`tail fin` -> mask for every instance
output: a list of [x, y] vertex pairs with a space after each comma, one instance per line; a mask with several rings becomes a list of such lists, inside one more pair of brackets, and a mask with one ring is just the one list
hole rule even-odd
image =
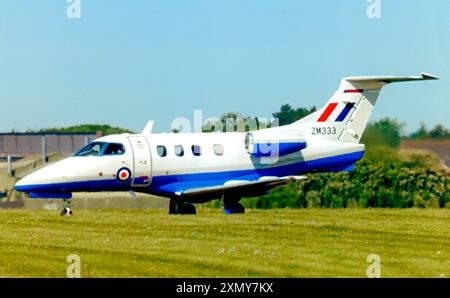
[[358, 143], [366, 127], [380, 92], [384, 86], [391, 83], [411, 81], [432, 80], [439, 78], [423, 73], [419, 76], [407, 77], [394, 77], [390, 76], [370, 77], [349, 77], [342, 79], [339, 89], [334, 94], [323, 108], [308, 116], [291, 125], [300, 127], [305, 130], [304, 133], [330, 140], [338, 140], [343, 142]]

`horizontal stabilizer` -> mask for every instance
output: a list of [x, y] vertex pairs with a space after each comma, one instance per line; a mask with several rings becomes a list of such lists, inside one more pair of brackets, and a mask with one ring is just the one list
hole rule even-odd
[[362, 83], [366, 83], [375, 82], [387, 84], [391, 83], [400, 82], [416, 81], [433, 80], [437, 80], [440, 78], [429, 74], [423, 73], [419, 76], [407, 76], [403, 77], [389, 76], [374, 76], [352, 77], [348, 77], [343, 80], [345, 80], [349, 82]]

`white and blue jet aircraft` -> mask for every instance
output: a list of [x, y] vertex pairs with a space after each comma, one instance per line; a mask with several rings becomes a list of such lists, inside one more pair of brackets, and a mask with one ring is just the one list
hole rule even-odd
[[289, 125], [248, 132], [214, 133], [151, 133], [152, 122], [139, 134], [129, 134], [111, 135], [99, 138], [82, 148], [72, 156], [34, 172], [17, 182], [16, 191], [28, 193], [30, 198], [59, 198], [65, 200], [66, 206], [60, 214], [71, 215], [70, 202], [73, 192], [127, 191], [153, 194], [170, 198], [169, 214], [196, 214], [194, 204], [222, 198], [226, 214], [245, 213], [244, 207], [238, 202], [244, 197], [264, 195], [271, 189], [297, 179], [304, 179], [303, 175], [309, 173], [350, 171], [363, 156], [365, 147], [360, 141], [382, 87], [389, 83], [439, 79], [431, 75], [421, 74], [420, 76], [404, 77], [381, 76], [377, 77], [347, 77], [342, 80], [339, 88], [323, 108], [296, 122]]

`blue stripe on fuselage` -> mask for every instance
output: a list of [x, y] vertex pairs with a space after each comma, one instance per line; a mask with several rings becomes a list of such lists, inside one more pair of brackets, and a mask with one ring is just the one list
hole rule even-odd
[[130, 182], [126, 183], [122, 183], [115, 179], [109, 180], [100, 180], [82, 181], [74, 182], [54, 183], [46, 184], [30, 185], [16, 186], [16, 191], [27, 192], [32, 192], [39, 193], [37, 192], [48, 193], [59, 193], [76, 192], [80, 192], [115, 191], [125, 191], [131, 189]]
[[[342, 166], [344, 168], [351, 165], [358, 160], [362, 158], [364, 151], [312, 160], [304, 161], [286, 165], [269, 168], [215, 172], [153, 176], [151, 185], [147, 187], [134, 189], [137, 191], [157, 194], [167, 196], [171, 196], [177, 192], [193, 188], [222, 185], [229, 180], [246, 180], [253, 181], [265, 176], [276, 176], [280, 177], [303, 174], [309, 172], [326, 172], [327, 169], [334, 170], [338, 167]], [[89, 192], [106, 191], [126, 191], [132, 189], [130, 183], [122, 183], [115, 179], [111, 180], [99, 180], [61, 183], [34, 185], [17, 186], [15, 190], [23, 192], [45, 192], [49, 193], [58, 192], [81, 192], [85, 191]]]
[[320, 172], [327, 172], [327, 168], [335, 172], [336, 167], [342, 166], [343, 168], [347, 168], [363, 157], [364, 151], [341, 155], [300, 162], [271, 168], [244, 170], [224, 172], [200, 173], [174, 175], [158, 176], [154, 176], [150, 188], [156, 193], [162, 195], [169, 195], [181, 191], [192, 188], [204, 187], [221, 185], [230, 180], [243, 180], [254, 181], [264, 176], [274, 176], [281, 177], [293, 175], [297, 175], [315, 171]]

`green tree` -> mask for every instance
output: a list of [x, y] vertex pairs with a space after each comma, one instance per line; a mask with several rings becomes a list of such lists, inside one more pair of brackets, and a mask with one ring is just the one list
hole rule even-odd
[[439, 139], [450, 138], [450, 130], [444, 127], [444, 125], [440, 124], [436, 125], [432, 130], [428, 131], [426, 128], [425, 124], [422, 122], [420, 127], [417, 131], [410, 134], [409, 138], [414, 139]]
[[425, 123], [423, 122], [422, 121], [419, 128], [417, 131], [410, 134], [410, 138], [415, 139], [422, 139], [427, 138], [429, 134]]
[[386, 145], [393, 148], [397, 148], [399, 146], [401, 139], [401, 131], [404, 125], [395, 119], [389, 118], [385, 118], [373, 123], [369, 123], [365, 131], [361, 142], [368, 145]]
[[[413, 207], [426, 208], [444, 208], [450, 206], [450, 176], [442, 170], [430, 168], [423, 162], [417, 162], [417, 156], [410, 160], [392, 159], [388, 156], [392, 154], [390, 147], [386, 152], [380, 155], [378, 161], [364, 159], [356, 163], [355, 171], [336, 173], [318, 173], [309, 175], [308, 179], [294, 182], [274, 189], [267, 195], [254, 198], [249, 198], [242, 200], [243, 204], [248, 207], [268, 209], [273, 208], [304, 208], [308, 207], [333, 208], [343, 208], [359, 206], [365, 208], [369, 207], [382, 208], [409, 208]], [[421, 159], [429, 159], [428, 155], [421, 155]]]
[[117, 127], [113, 127], [109, 125], [89, 124], [83, 124], [79, 125], [72, 126], [59, 128], [51, 128], [43, 129], [36, 131], [30, 130], [26, 132], [35, 133], [93, 133], [100, 132], [104, 135], [118, 134], [123, 133], [134, 133], [130, 130]]
[[429, 136], [434, 139], [439, 139], [450, 136], [450, 131], [443, 126], [442, 124], [438, 124], [429, 132]]
[[274, 118], [280, 119], [279, 120], [279, 126], [286, 125], [293, 123], [298, 120], [299, 120], [316, 111], [317, 109], [316, 107], [306, 108], [293, 108], [291, 105], [287, 104], [283, 104], [281, 107], [279, 112], [276, 112], [272, 114]]

